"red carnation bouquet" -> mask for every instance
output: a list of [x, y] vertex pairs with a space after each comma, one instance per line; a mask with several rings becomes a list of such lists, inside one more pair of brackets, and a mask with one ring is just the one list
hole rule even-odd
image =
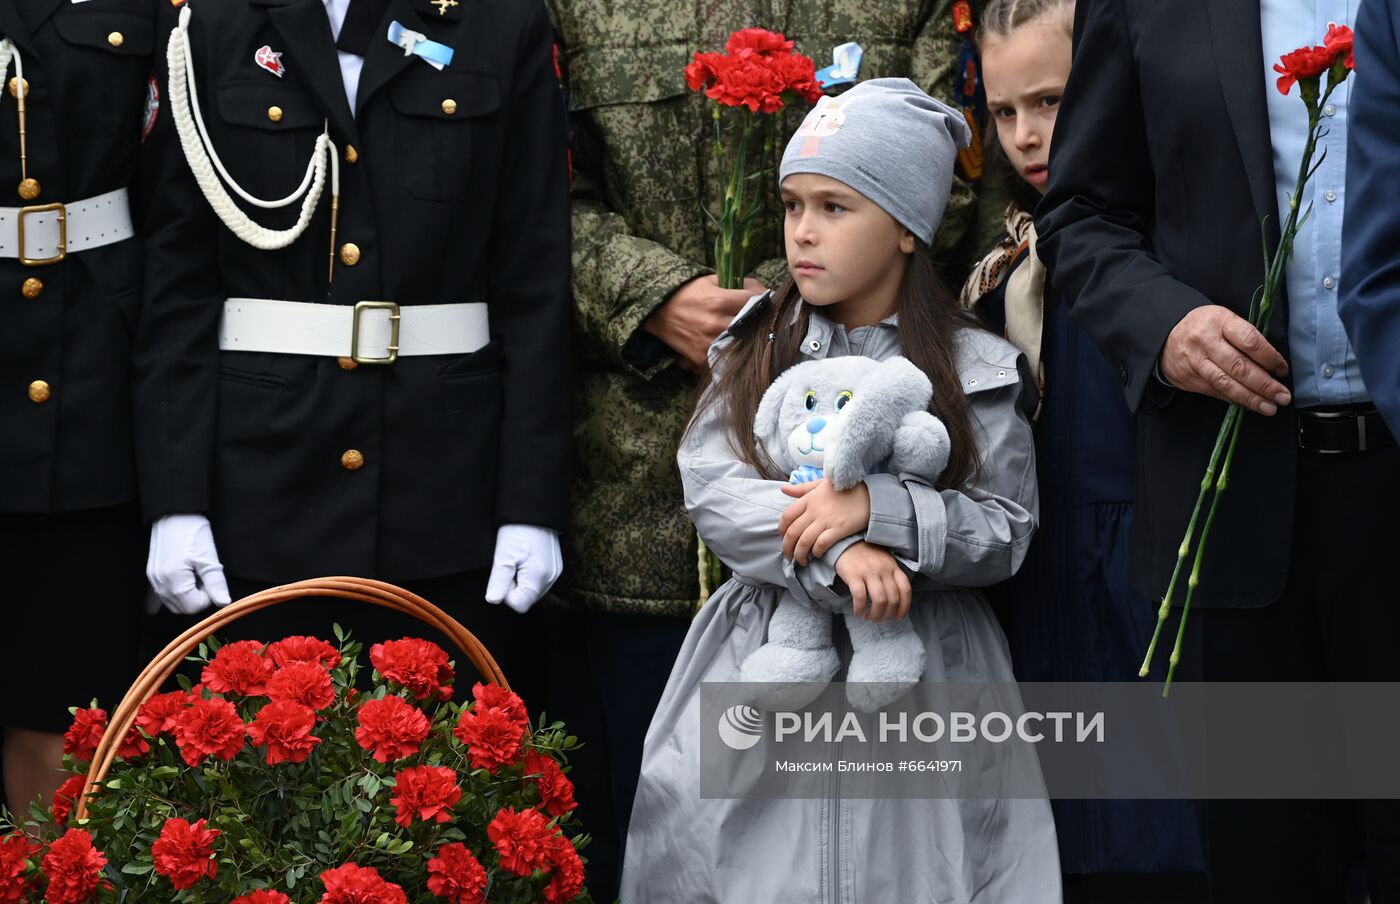
[[761, 206], [761, 199], [772, 187], [763, 181], [774, 146], [777, 113], [799, 97], [813, 104], [823, 93], [816, 80], [813, 60], [794, 51], [794, 43], [781, 34], [754, 27], [733, 32], [723, 53], [698, 53], [684, 71], [688, 85], [711, 99], [715, 138], [714, 147], [721, 173], [727, 178], [720, 214], [709, 213], [717, 229], [714, 258], [720, 287], [734, 289], [743, 287], [751, 225]]
[[[1312, 208], [1300, 211], [1301, 196], [1323, 159], [1314, 160], [1324, 110], [1332, 94], [1354, 69], [1353, 32], [1349, 27], [1331, 23], [1321, 45], [1302, 47], [1283, 55], [1272, 69], [1280, 75], [1275, 85], [1281, 94], [1288, 95], [1296, 83], [1308, 115], [1308, 136], [1277, 249], [1270, 255], [1267, 227], [1264, 231], [1265, 281], [1252, 301], [1248, 319], [1262, 334], [1267, 335], [1275, 302], [1283, 285], [1286, 264], [1292, 254], [1294, 238], [1308, 218]], [[1245, 411], [1238, 403], [1231, 403], [1220, 427], [1177, 558], [1170, 582], [1159, 608], [1156, 627], [1139, 674], [1146, 678], [1183, 569], [1195, 541], [1194, 557], [1163, 693], [1166, 697], [1179, 662], [1190, 607], [1200, 580], [1201, 563], [1220, 500], [1227, 487]], [[1208, 495], [1211, 502], [1199, 537], [1195, 538], [1198, 522]]]
[[577, 744], [560, 723], [532, 725], [521, 698], [497, 685], [474, 684], [469, 702], [454, 703], [454, 666], [445, 650], [423, 639], [405, 638], [371, 646], [373, 691], [356, 692], [358, 646], [336, 629], [337, 645], [313, 637], [289, 637], [274, 643], [208, 641], [192, 659], [202, 666], [201, 683], [152, 697], [142, 707], [106, 780], [88, 800], [86, 819], [73, 821], [72, 811], [107, 725], [107, 713], [95, 707], [77, 710], [65, 740], [65, 764], [74, 774], [54, 793], [50, 810], [31, 807], [33, 837], [15, 829], [0, 837], [0, 902], [195, 902], [199, 904], [504, 904], [588, 902], [572, 786], [560, 759]]

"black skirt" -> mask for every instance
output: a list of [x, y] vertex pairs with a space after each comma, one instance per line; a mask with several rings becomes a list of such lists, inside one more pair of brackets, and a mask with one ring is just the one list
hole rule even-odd
[[72, 722], [68, 707], [88, 707], [94, 699], [110, 714], [140, 670], [138, 655], [145, 584], [144, 569], [148, 537], [136, 505], [51, 514], [0, 513], [0, 573], [6, 582], [0, 592], [5, 613], [0, 633], [0, 659], [6, 671], [6, 692], [0, 695], [0, 724], [37, 731], [64, 732]]

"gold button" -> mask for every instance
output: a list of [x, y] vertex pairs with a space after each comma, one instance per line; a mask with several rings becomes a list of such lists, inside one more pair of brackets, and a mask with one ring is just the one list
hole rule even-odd
[[444, 113], [448, 115], [454, 115], [457, 109], [457, 102], [453, 99], [449, 98], [442, 101], [441, 107]]
[[283, 110], [278, 106], [274, 105], [268, 108], [267, 113], [268, 119], [274, 122], [280, 122], [283, 116]]
[[355, 164], [359, 157], [357, 149], [352, 145], [346, 145], [344, 152], [344, 159], [349, 164]]
[[18, 185], [18, 194], [23, 200], [30, 201], [37, 199], [41, 192], [41, 187], [39, 182], [32, 178], [26, 178]]
[[346, 266], [353, 266], [358, 263], [361, 257], [361, 252], [358, 246], [353, 243], [344, 243], [340, 250], [340, 259]]
[[120, 47], [124, 42], [124, 37], [121, 32], [113, 31], [107, 37], [108, 44], [114, 47]]
[[359, 364], [350, 357], [339, 357], [337, 360], [339, 365], [342, 370], [349, 371], [356, 369]]
[[41, 280], [32, 277], [26, 279], [22, 284], [21, 291], [24, 298], [31, 299], [38, 298], [42, 293], [44, 286]]
[[[17, 77], [11, 77], [8, 83], [8, 90], [12, 97], [18, 97], [18, 91], [21, 80]], [[24, 92], [27, 97], [31, 91], [27, 79], [23, 79]]]
[[31, 400], [36, 403], [43, 403], [49, 400], [51, 396], [51, 389], [49, 384], [42, 380], [36, 380], [29, 385], [28, 390], [28, 395]]
[[364, 457], [360, 451], [354, 449], [350, 449], [343, 453], [341, 457], [341, 463], [344, 468], [352, 471], [357, 470], [363, 466], [364, 462]]

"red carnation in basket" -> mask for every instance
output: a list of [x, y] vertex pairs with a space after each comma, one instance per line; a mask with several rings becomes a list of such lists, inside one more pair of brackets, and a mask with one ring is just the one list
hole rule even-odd
[[154, 737], [173, 730], [177, 715], [195, 700], [197, 696], [182, 690], [154, 695], [139, 707], [136, 725], [149, 736]]
[[267, 747], [266, 762], [270, 765], [277, 765], [284, 762], [300, 763], [305, 761], [322, 739], [310, 734], [316, 723], [315, 713], [310, 707], [291, 700], [275, 700], [260, 710], [254, 720], [247, 728], [248, 736], [255, 745]]
[[494, 774], [500, 767], [516, 761], [520, 752], [524, 730], [520, 722], [515, 719], [504, 709], [477, 704], [473, 710], [463, 711], [453, 734], [468, 750], [473, 768], [483, 768]]
[[67, 779], [54, 793], [52, 799], [51, 811], [54, 822], [58, 825], [66, 826], [72, 808], [82, 793], [85, 783], [85, 777], [81, 775], [74, 775]]
[[396, 809], [395, 822], [405, 828], [409, 828], [415, 818], [427, 822], [443, 823], [451, 818], [452, 808], [462, 797], [461, 789], [457, 784], [457, 773], [450, 768], [439, 766], [423, 766], [402, 769], [395, 776], [395, 795], [389, 799]]
[[574, 845], [561, 834], [556, 833], [551, 840], [550, 849], [550, 862], [554, 869], [554, 874], [543, 892], [545, 901], [555, 904], [574, 900], [582, 892], [584, 883], [584, 870], [582, 861]]
[[198, 766], [209, 756], [225, 760], [233, 758], [243, 746], [246, 728], [232, 704], [220, 698], [197, 699], [177, 716], [174, 731], [174, 736], [182, 757], [189, 766]]
[[541, 812], [532, 808], [518, 811], [507, 807], [501, 809], [486, 829], [488, 836], [496, 848], [503, 868], [519, 876], [528, 876], [536, 869], [545, 869], [549, 864], [552, 844], [551, 839], [555, 832]]
[[376, 869], [349, 863], [341, 867], [325, 871], [321, 876], [326, 889], [325, 893], [318, 904], [409, 904], [401, 887], [381, 878]]
[[176, 890], [190, 889], [204, 878], [214, 878], [217, 874], [217, 861], [214, 857], [213, 843], [221, 833], [217, 830], [206, 828], [206, 819], [201, 819], [193, 824], [182, 818], [171, 818], [165, 822], [157, 839], [152, 846], [152, 854], [156, 873], [169, 879]]
[[5, 835], [0, 840], [0, 904], [16, 904], [28, 900], [28, 892], [35, 876], [25, 876], [31, 857], [38, 853], [39, 847], [31, 842], [27, 835], [17, 831]]
[[329, 672], [316, 661], [291, 662], [277, 671], [267, 684], [267, 696], [274, 701], [283, 700], [295, 701], [319, 712], [335, 702], [335, 693]]
[[64, 753], [73, 755], [78, 761], [89, 762], [93, 757], [107, 726], [107, 712], [102, 709], [91, 709], [78, 709], [75, 713], [73, 723], [65, 734], [63, 747]]
[[216, 693], [229, 693], [258, 696], [265, 694], [267, 682], [273, 675], [275, 668], [274, 663], [260, 654], [265, 644], [254, 640], [230, 642], [219, 649], [212, 660], [203, 669], [201, 679], [204, 685]]
[[359, 723], [354, 735], [358, 743], [364, 750], [372, 750], [374, 759], [386, 763], [417, 753], [430, 728], [429, 722], [423, 712], [397, 696], [389, 696], [381, 699], [370, 699], [359, 709]]
[[472, 689], [473, 696], [479, 707], [490, 707], [504, 711], [507, 716], [521, 725], [522, 730], [528, 727], [529, 719], [523, 700], [515, 693], [498, 684], [477, 682]]
[[459, 843], [450, 843], [439, 848], [436, 856], [428, 861], [428, 888], [435, 896], [447, 899], [452, 904], [483, 904], [488, 877], [485, 869], [469, 849]]
[[558, 762], [551, 757], [529, 749], [525, 754], [524, 769], [526, 778], [535, 783], [539, 790], [541, 801], [540, 805], [550, 816], [561, 816], [576, 808], [577, 804], [573, 797], [574, 789], [571, 781], [563, 772]]
[[232, 900], [231, 904], [291, 904], [288, 896], [280, 892], [268, 890], [257, 890]]
[[424, 700], [436, 693], [442, 700], [451, 700], [454, 675], [447, 653], [436, 644], [417, 638], [405, 638], [373, 645], [369, 656], [374, 667], [384, 678], [409, 690], [417, 700]]
[[340, 664], [341, 656], [338, 650], [328, 642], [315, 637], [298, 635], [285, 638], [270, 644], [264, 654], [279, 667], [285, 667], [296, 662], [315, 662], [331, 670]]
[[50, 904], [84, 904], [102, 884], [102, 872], [107, 863], [106, 857], [92, 845], [92, 835], [82, 829], [70, 829], [52, 843], [42, 860], [42, 870], [48, 881], [45, 900]]

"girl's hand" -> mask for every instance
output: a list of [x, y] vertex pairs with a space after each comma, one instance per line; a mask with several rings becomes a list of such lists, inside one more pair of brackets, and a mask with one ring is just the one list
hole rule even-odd
[[821, 557], [837, 542], [868, 527], [871, 511], [869, 491], [863, 482], [848, 490], [836, 491], [828, 478], [817, 481], [795, 486], [783, 485], [782, 492], [797, 499], [784, 512], [780, 519], [779, 531], [783, 538], [783, 555], [800, 565], [808, 565], [811, 556]]
[[851, 591], [855, 615], [872, 622], [881, 622], [888, 618], [903, 619], [908, 615], [912, 602], [912, 589], [909, 579], [891, 553], [881, 547], [859, 540], [840, 555], [835, 566], [836, 573], [847, 585]]

